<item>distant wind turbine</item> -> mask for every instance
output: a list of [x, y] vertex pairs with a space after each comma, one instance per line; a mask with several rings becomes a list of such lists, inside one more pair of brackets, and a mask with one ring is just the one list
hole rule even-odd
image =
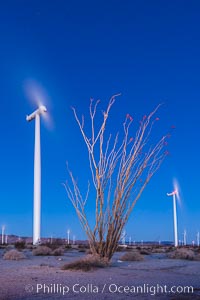
[[27, 116], [26, 115], [26, 120], [29, 121], [35, 119], [35, 139], [34, 160], [34, 202], [33, 223], [33, 244], [35, 245], [39, 243], [41, 238], [40, 234], [41, 228], [41, 156], [40, 135], [40, 115], [41, 115], [47, 111], [46, 107], [42, 105], [41, 104], [37, 110], [36, 110], [31, 114]]
[[177, 223], [177, 216], [176, 201], [177, 190], [175, 190], [171, 193], [167, 193], [167, 196], [173, 196], [173, 213], [174, 217], [173, 215], [174, 219], [174, 246], [177, 247], [178, 245], [178, 238]]
[[187, 243], [186, 236], [187, 238], [187, 233], [185, 229], [183, 235], [183, 242], [185, 247]]
[[68, 229], [67, 232], [67, 243], [69, 246], [70, 242], [70, 229]]
[[73, 244], [77, 243], [76, 242], [76, 237], [77, 236], [73, 235]]
[[124, 246], [126, 243], [126, 232], [124, 229], [121, 236], [121, 241]]
[[4, 243], [4, 239], [5, 229], [5, 225], [2, 225], [2, 237], [1, 235], [2, 241], [2, 246]]
[[200, 233], [198, 231], [197, 233], [197, 244], [198, 248], [200, 244]]

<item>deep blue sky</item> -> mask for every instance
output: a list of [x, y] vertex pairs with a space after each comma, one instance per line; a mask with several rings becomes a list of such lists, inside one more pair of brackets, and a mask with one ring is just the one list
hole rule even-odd
[[[121, 92], [122, 96], [117, 101], [111, 113], [111, 123], [114, 129], [128, 112], [139, 120], [143, 115], [149, 113], [160, 101], [165, 103], [159, 113], [160, 120], [158, 134], [165, 133], [172, 124], [176, 124], [176, 130], [170, 142], [170, 155], [143, 194], [134, 211], [126, 228], [127, 234], [132, 236], [133, 240], [173, 240], [172, 205], [171, 199], [167, 198], [166, 193], [172, 191], [172, 181], [175, 176], [178, 180], [182, 191], [182, 206], [178, 208], [179, 218], [179, 231], [181, 240], [183, 229], [187, 228], [189, 241], [193, 240], [200, 227], [199, 178], [200, 158], [199, 122], [200, 84], [200, 1], [146, 1], [123, 0], [91, 1], [46, 0], [38, 1], [12, 0], [1, 3], [0, 16], [0, 81], [1, 107], [0, 130], [1, 141], [0, 154], [0, 202], [0, 224], [5, 224], [7, 233], [32, 236], [33, 155], [34, 139], [34, 122], [28, 124], [25, 119], [26, 114], [31, 113], [36, 106], [25, 91], [30, 81], [47, 92], [42, 102], [46, 104], [53, 121], [53, 128], [49, 129], [42, 124], [42, 236], [65, 236], [68, 228], [79, 238], [84, 237], [77, 218], [61, 184], [67, 179], [66, 160], [83, 187], [88, 176], [86, 149], [70, 108], [74, 105], [80, 113], [87, 113], [90, 97], [101, 100], [101, 109], [105, 108], [107, 101], [113, 94]], [[89, 217], [93, 217], [90, 199], [88, 210]]]

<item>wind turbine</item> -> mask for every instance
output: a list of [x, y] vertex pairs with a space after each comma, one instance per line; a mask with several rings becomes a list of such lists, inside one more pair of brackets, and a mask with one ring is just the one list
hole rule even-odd
[[2, 225], [2, 236], [1, 234], [2, 242], [2, 246], [4, 243], [4, 239], [5, 229], [5, 225]]
[[200, 234], [198, 230], [197, 235], [197, 245], [199, 248], [200, 242]]
[[29, 121], [35, 119], [35, 138], [34, 159], [34, 203], [33, 224], [33, 244], [35, 245], [39, 243], [40, 242], [40, 238], [41, 216], [41, 156], [40, 135], [40, 115], [46, 112], [47, 110], [45, 106], [41, 105], [40, 105], [38, 109], [36, 110], [31, 114], [26, 116], [26, 120]]
[[186, 228], [183, 233], [183, 241], [184, 239], [183, 243], [184, 241], [184, 246], [186, 246], [187, 242], [186, 238], [187, 236]]
[[167, 196], [173, 196], [173, 207], [174, 223], [174, 246], [177, 247], [178, 245], [178, 238], [177, 223], [177, 217], [176, 202], [176, 197], [177, 193], [178, 193], [176, 189], [171, 193], [167, 193]]
[[77, 236], [73, 235], [73, 246], [76, 242], [76, 237]]
[[69, 246], [70, 242], [70, 229], [68, 229], [67, 232], [67, 243]]
[[125, 245], [126, 243], [126, 233], [125, 228], [122, 233], [121, 238], [122, 245]]

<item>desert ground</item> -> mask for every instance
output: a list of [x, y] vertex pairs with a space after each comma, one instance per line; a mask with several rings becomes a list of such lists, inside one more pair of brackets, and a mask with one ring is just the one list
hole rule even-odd
[[[13, 260], [5, 260], [3, 256], [7, 250], [5, 249], [0, 249], [0, 299], [4, 300], [61, 299], [94, 299], [98, 300], [105, 299], [171, 299], [200, 299], [200, 261], [189, 260], [185, 259], [175, 259], [169, 258], [164, 250], [162, 249], [144, 255], [143, 261], [123, 261], [120, 259], [127, 249], [115, 253], [109, 267], [103, 268], [98, 268], [87, 272], [71, 270], [62, 270], [61, 268], [64, 264], [86, 256], [85, 252], [81, 252], [77, 249], [69, 249], [61, 256], [34, 256], [31, 249], [25, 249], [21, 250], [26, 258], [17, 261]], [[186, 287], [192, 287], [193, 291], [189, 289]]]

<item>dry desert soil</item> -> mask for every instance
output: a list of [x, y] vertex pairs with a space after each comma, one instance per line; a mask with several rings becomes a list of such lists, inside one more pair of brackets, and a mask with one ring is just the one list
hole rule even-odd
[[[3, 259], [4, 250], [0, 248], [0, 300], [9, 300], [56, 299], [93, 299], [97, 300], [106, 299], [108, 300], [113, 299], [157, 299], [161, 300], [168, 299], [174, 300], [179, 299], [200, 299], [200, 262], [167, 258], [166, 253], [156, 253], [144, 256], [144, 260], [135, 262], [121, 261], [120, 258], [124, 252], [116, 252], [109, 267], [97, 269], [89, 272], [77, 271], [61, 270], [61, 267], [66, 263], [86, 255], [74, 249], [66, 251], [64, 256], [33, 256], [31, 250], [23, 250], [26, 259], [15, 261]], [[190, 288], [188, 293], [187, 287], [193, 287], [193, 292]]]

